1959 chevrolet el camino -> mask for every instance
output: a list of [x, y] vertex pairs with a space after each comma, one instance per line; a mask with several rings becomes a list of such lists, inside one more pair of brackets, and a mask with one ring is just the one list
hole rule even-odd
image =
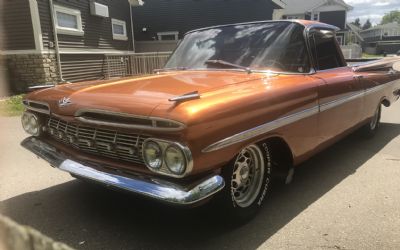
[[263, 203], [273, 178], [289, 182], [297, 165], [360, 127], [367, 136], [374, 135], [379, 126], [382, 105], [388, 106], [400, 97], [400, 76], [396, 57], [348, 66], [335, 39], [336, 27], [312, 21], [267, 21], [210, 27], [188, 32], [164, 67], [151, 76], [66, 84], [30, 93], [24, 100], [27, 111], [22, 115], [22, 126], [31, 136], [22, 141], [22, 146], [49, 162], [53, 166], [78, 178], [90, 180], [171, 204], [196, 205], [211, 200], [219, 201], [227, 214], [243, 217], [253, 214]]

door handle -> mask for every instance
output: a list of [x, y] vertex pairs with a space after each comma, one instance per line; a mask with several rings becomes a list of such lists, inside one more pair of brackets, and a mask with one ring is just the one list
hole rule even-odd
[[362, 75], [354, 75], [353, 78], [356, 79], [361, 79], [365, 77]]

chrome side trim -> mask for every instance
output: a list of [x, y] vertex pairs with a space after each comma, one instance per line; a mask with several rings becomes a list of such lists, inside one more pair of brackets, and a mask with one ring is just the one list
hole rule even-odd
[[365, 91], [359, 91], [354, 94], [349, 95], [326, 103], [320, 105], [320, 110], [321, 112], [334, 108], [338, 106], [354, 100], [364, 96], [365, 95]]
[[109, 186], [121, 189], [160, 201], [177, 205], [188, 205], [197, 203], [213, 195], [223, 189], [225, 185], [224, 179], [218, 175], [211, 176], [204, 179], [196, 186], [190, 189], [184, 187], [171, 182], [156, 178], [129, 175], [129, 177], [100, 171], [88, 165], [77, 162], [69, 158], [52, 146], [37, 138], [28, 137], [20, 144], [25, 148], [48, 162], [54, 167], [82, 178], [90, 180]]
[[388, 83], [384, 84], [365, 90], [359, 91], [355, 93], [327, 103], [307, 109], [291, 115], [279, 118], [276, 120], [269, 122], [248, 130], [239, 133], [216, 142], [206, 147], [201, 151], [204, 153], [215, 151], [232, 145], [237, 143], [242, 142], [261, 135], [269, 132], [278, 128], [285, 126], [316, 114], [336, 107], [346, 103], [365, 96], [372, 93], [377, 92], [395, 83], [397, 81], [393, 81]]
[[387, 86], [393, 84], [396, 82], [388, 82], [390, 83], [380, 85], [369, 89], [365, 90], [365, 95], [371, 94], [372, 93], [377, 92], [387, 87], [389, 87]]
[[[155, 117], [150, 117], [130, 114], [105, 110], [93, 109], [79, 109], [75, 114], [75, 119], [76, 119], [84, 123], [95, 125], [99, 125], [115, 127], [133, 129], [137, 129], [157, 131], [179, 131], [187, 127], [183, 123], [173, 120], [163, 118]], [[151, 122], [151, 126], [130, 124], [126, 124], [122, 123], [114, 122], [103, 121], [95, 119], [90, 119], [80, 116], [87, 112], [101, 114], [124, 117], [129, 118], [133, 118], [146, 120]], [[157, 127], [157, 122], [168, 122], [177, 125], [177, 127]]]
[[[41, 113], [48, 114], [50, 114], [50, 107], [48, 103], [39, 101], [34, 101], [25, 99], [24, 101], [23, 99], [23, 105], [24, 105], [26, 109]], [[43, 105], [47, 107], [47, 110], [36, 108], [31, 106], [31, 103], [35, 103], [41, 105]]]
[[251, 138], [253, 138], [271, 131], [283, 126], [287, 125], [300, 120], [314, 115], [320, 111], [318, 105], [313, 107], [305, 110], [294, 114], [283, 117], [278, 119], [261, 125], [234, 135], [230, 137], [224, 139], [210, 145], [201, 151], [204, 153], [215, 151], [229, 146], [237, 143], [245, 141]]

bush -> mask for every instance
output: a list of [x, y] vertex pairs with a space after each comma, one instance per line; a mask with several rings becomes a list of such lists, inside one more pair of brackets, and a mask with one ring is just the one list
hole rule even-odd
[[24, 107], [22, 103], [23, 95], [16, 95], [4, 100], [0, 101], [0, 115], [5, 116], [17, 116], [21, 115], [25, 108]]

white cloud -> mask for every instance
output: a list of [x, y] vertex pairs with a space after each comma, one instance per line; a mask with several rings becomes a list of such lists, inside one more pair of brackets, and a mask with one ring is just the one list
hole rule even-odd
[[400, 10], [400, 0], [345, 0], [346, 3], [354, 7], [354, 9], [348, 13], [348, 21], [353, 21], [357, 18], [360, 18], [362, 24], [369, 18], [373, 24], [378, 24], [381, 20], [383, 15], [393, 10]]

